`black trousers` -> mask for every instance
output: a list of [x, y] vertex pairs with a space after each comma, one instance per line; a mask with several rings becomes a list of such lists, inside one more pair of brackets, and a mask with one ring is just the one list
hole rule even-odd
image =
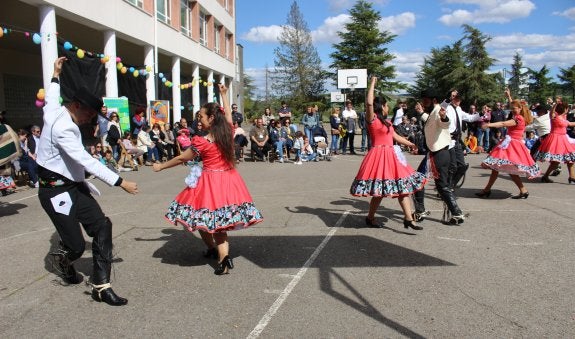
[[451, 161], [451, 157], [450, 150], [445, 148], [431, 154], [433, 162], [438, 175], [437, 179], [435, 179], [435, 186], [442, 200], [444, 201], [452, 215], [461, 215], [462, 212], [458, 206], [453, 192], [450, 188], [450, 180], [449, 172]]
[[[81, 257], [85, 249], [85, 242], [80, 225], [82, 225], [87, 234], [92, 238], [93, 269], [92, 282], [96, 284], [102, 284], [110, 282], [110, 277], [112, 257], [112, 222], [105, 216], [96, 200], [92, 197], [88, 188], [82, 183], [73, 183], [73, 184], [56, 187], [40, 187], [38, 196], [42, 206], [52, 221], [59, 235], [68, 258], [71, 262]], [[64, 200], [59, 199], [54, 202], [50, 199], [64, 193], [69, 195], [71, 206], [68, 215], [56, 212], [53, 203], [63, 204]]]
[[450, 154], [449, 175], [449, 187], [454, 188], [457, 182], [462, 178], [466, 171], [468, 167], [465, 161], [464, 155], [463, 146], [461, 142], [457, 140], [454, 147], [448, 150]]

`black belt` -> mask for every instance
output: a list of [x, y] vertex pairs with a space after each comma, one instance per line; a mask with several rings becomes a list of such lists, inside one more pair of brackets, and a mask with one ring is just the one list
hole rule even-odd
[[60, 179], [51, 179], [39, 178], [39, 186], [42, 187], [46, 188], [58, 187], [76, 184], [77, 183], [68, 179], [64, 180]]
[[448, 150], [449, 149], [449, 145], [441, 149], [436, 151], [431, 151], [432, 156], [433, 155], [439, 152], [444, 150]]

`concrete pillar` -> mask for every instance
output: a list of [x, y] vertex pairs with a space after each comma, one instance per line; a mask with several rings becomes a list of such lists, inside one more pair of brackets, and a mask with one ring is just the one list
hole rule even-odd
[[40, 31], [41, 39], [41, 54], [42, 60], [43, 80], [44, 88], [47, 89], [51, 81], [53, 73], [55, 60], [58, 58], [56, 17], [54, 7], [50, 6], [40, 6], [39, 9]]
[[192, 98], [193, 108], [192, 113], [195, 118], [195, 113], [199, 110], [201, 106], [200, 101], [200, 86], [202, 86], [199, 80], [199, 65], [195, 64], [193, 65], [192, 74], [193, 78], [196, 82], [196, 84], [192, 89]]
[[118, 97], [118, 86], [117, 77], [116, 58], [117, 54], [116, 49], [116, 32], [111, 30], [104, 32], [104, 55], [108, 56], [109, 59], [105, 66], [106, 68], [106, 97]]
[[179, 121], [181, 117], [181, 95], [180, 82], [181, 84], [180, 75], [181, 70], [180, 67], [180, 57], [174, 56], [172, 59], [172, 96], [173, 100], [172, 107], [173, 121]]
[[212, 86], [208, 86], [207, 89], [207, 102], [214, 102], [214, 94], [213, 85], [215, 81], [214, 78], [214, 74], [212, 70], [211, 69], [208, 73], [206, 82], [207, 81], [212, 83]]
[[153, 69], [148, 73], [146, 81], [146, 97], [147, 101], [146, 105], [152, 100], [156, 100], [156, 74], [154, 74], [155, 67], [154, 54], [154, 46], [146, 45], [144, 49], [145, 54], [144, 57], [144, 63], [146, 67], [149, 66]]

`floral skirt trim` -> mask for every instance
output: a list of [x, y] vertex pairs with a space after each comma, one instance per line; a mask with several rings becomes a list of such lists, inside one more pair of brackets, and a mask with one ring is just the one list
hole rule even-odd
[[575, 152], [563, 154], [554, 154], [547, 152], [539, 152], [537, 155], [536, 159], [539, 161], [555, 162], [568, 163], [575, 162]]
[[540, 167], [536, 164], [530, 166], [521, 164], [517, 164], [513, 163], [508, 160], [504, 159], [499, 159], [488, 156], [482, 163], [481, 165], [483, 168], [490, 169], [514, 175], [524, 176], [530, 179], [542, 176], [541, 175]]
[[168, 212], [165, 216], [168, 221], [174, 225], [181, 224], [189, 231], [202, 230], [211, 233], [243, 229], [248, 227], [256, 223], [263, 221], [262, 215], [252, 202], [247, 202], [240, 205], [230, 205], [219, 208], [215, 210], [210, 210], [206, 208], [196, 209], [188, 205], [180, 204], [176, 201], [173, 201], [168, 208]]
[[418, 172], [415, 172], [408, 177], [396, 179], [356, 179], [354, 180], [350, 189], [350, 194], [354, 196], [374, 196], [378, 197], [383, 196], [389, 196], [393, 197], [410, 195], [422, 189], [427, 181], [426, 176]]

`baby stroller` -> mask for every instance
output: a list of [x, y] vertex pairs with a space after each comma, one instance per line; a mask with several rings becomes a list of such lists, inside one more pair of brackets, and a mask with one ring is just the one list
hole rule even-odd
[[330, 149], [327, 141], [327, 134], [323, 126], [320, 125], [315, 127], [312, 131], [315, 151], [318, 155], [318, 160], [324, 160], [331, 161]]

